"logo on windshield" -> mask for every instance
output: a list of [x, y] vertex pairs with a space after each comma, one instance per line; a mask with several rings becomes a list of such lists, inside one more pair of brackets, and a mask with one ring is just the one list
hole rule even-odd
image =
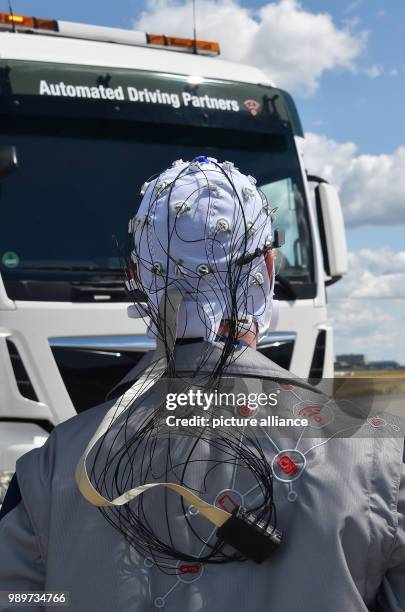
[[253, 99], [249, 99], [244, 101], [244, 104], [250, 112], [252, 116], [256, 116], [260, 108], [260, 103], [257, 101]]

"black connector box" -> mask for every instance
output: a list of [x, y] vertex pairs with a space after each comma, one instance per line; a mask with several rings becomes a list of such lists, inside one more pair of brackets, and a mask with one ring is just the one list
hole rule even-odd
[[247, 512], [245, 508], [237, 506], [232, 513], [230, 517], [222, 526], [218, 528], [216, 534], [219, 540], [231, 546], [248, 558], [258, 563], [265, 561], [280, 545], [282, 541], [282, 533], [276, 529], [271, 525], [266, 526], [266, 521], [257, 521], [255, 517]]

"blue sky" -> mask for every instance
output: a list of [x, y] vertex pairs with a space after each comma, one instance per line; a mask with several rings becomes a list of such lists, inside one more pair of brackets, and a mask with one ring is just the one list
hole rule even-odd
[[[336, 23], [343, 26], [350, 20], [359, 20], [356, 29], [365, 29], [369, 31], [367, 47], [359, 62], [359, 72], [352, 74], [346, 71], [326, 73], [322, 80], [322, 85], [316, 96], [309, 100], [299, 102], [306, 130], [322, 129], [329, 136], [339, 141], [354, 140], [359, 148], [359, 152], [374, 154], [390, 152], [402, 143], [403, 99], [405, 92], [405, 64], [404, 47], [405, 25], [405, 4], [400, 1], [390, 3], [379, 0], [364, 0], [360, 2], [337, 2], [314, 0], [309, 0], [303, 4], [309, 9], [327, 11], [333, 15]], [[362, 71], [373, 66], [380, 66], [385, 71], [380, 77], [372, 78]], [[392, 70], [399, 72], [396, 76], [391, 75]], [[318, 121], [322, 122], [320, 127]]]
[[[322, 173], [339, 186], [345, 215], [352, 270], [349, 277], [330, 291], [331, 314], [336, 330], [336, 352], [366, 352], [370, 358], [394, 358], [405, 364], [405, 320], [404, 316], [405, 284], [405, 151], [399, 148], [405, 145], [403, 100], [405, 96], [405, 2], [376, 0], [278, 0], [269, 1], [197, 0], [198, 27], [206, 37], [219, 38], [227, 58], [238, 52], [237, 60], [260, 65], [270, 76], [278, 75], [280, 84], [293, 93], [308, 137], [307, 152], [311, 171]], [[57, 3], [47, 0], [13, 0], [13, 10], [17, 13], [126, 28], [136, 26], [179, 35], [191, 33], [190, 0], [123, 0], [119, 2], [64, 0]], [[286, 42], [281, 60], [271, 45], [279, 33]], [[252, 32], [250, 40], [235, 40], [232, 23], [239, 24], [243, 32]], [[291, 75], [284, 59], [290, 53], [299, 57], [297, 66], [291, 61]], [[280, 31], [272, 29], [271, 22], [280, 18]], [[1, 10], [8, 10], [6, 0], [0, 0]], [[329, 19], [319, 19], [319, 14], [329, 14]], [[282, 7], [289, 13], [282, 21]], [[306, 88], [305, 81], [313, 83]]]
[[[301, 96], [299, 90], [293, 92], [306, 131], [320, 132], [339, 142], [351, 141], [357, 143], [358, 153], [371, 154], [391, 153], [404, 142], [403, 126], [403, 100], [405, 96], [405, 3], [399, 1], [387, 3], [382, 0], [305, 0], [300, 4], [308, 11], [316, 13], [329, 13], [337, 27], [350, 28], [354, 33], [365, 30], [369, 33], [366, 48], [359, 59], [355, 71], [339, 70], [325, 71], [315, 96]], [[145, 8], [146, 2], [134, 0], [122, 0], [117, 3], [91, 0], [84, 2], [77, 0], [61, 1], [56, 4], [50, 0], [13, 0], [13, 12], [63, 19], [119, 27], [130, 27]], [[369, 238], [363, 231], [354, 230], [349, 237], [351, 248], [364, 248], [371, 242], [376, 246], [402, 247], [402, 227], [386, 227], [384, 232], [372, 227]], [[266, 4], [258, 0], [240, 2], [242, 6], [256, 9]], [[382, 73], [372, 78], [365, 72], [373, 68]], [[7, 10], [7, 0], [2, 0], [3, 10]]]

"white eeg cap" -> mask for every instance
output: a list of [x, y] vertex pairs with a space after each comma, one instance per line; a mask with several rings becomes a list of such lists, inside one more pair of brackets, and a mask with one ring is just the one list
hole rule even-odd
[[266, 247], [272, 239], [271, 217], [269, 207], [258, 191], [253, 177], [244, 175], [230, 162], [218, 163], [216, 159], [200, 156], [189, 162], [177, 161], [155, 179], [143, 186], [143, 197], [138, 211], [130, 226], [134, 241], [133, 258], [136, 262], [143, 289], [156, 308], [168, 287], [178, 287], [183, 294], [178, 323], [178, 337], [203, 337], [209, 341], [214, 341], [221, 320], [230, 317], [232, 286], [235, 293], [239, 320], [249, 322], [255, 320], [261, 333], [267, 331], [270, 321], [274, 281], [270, 283], [264, 256], [260, 255], [241, 267], [235, 262], [244, 254]]

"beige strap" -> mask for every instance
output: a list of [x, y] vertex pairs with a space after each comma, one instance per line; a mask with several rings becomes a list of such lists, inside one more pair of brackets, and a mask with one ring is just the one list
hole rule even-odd
[[80, 491], [87, 501], [96, 506], [120, 506], [129, 502], [149, 489], [158, 486], [164, 486], [176, 492], [193, 505], [206, 518], [218, 527], [229, 519], [231, 514], [202, 500], [184, 486], [172, 483], [152, 483], [139, 486], [132, 489], [112, 500], [107, 499], [98, 492], [91, 483], [87, 470], [86, 461], [89, 454], [98, 441], [102, 438], [113, 424], [129, 407], [134, 401], [147, 391], [160, 379], [167, 369], [167, 359], [166, 350], [173, 354], [177, 332], [177, 321], [182, 295], [178, 289], [169, 289], [159, 302], [159, 314], [163, 336], [157, 338], [157, 346], [152, 363], [146, 368], [140, 378], [117, 400], [104, 417], [88, 444], [77, 465], [75, 477]]

